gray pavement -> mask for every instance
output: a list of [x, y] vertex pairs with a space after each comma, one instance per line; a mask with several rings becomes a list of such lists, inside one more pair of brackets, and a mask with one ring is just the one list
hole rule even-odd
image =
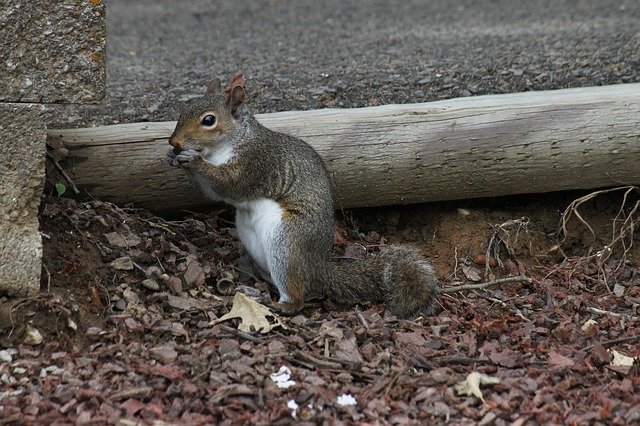
[[107, 97], [105, 103], [91, 106], [52, 107], [48, 117], [50, 127], [64, 127], [122, 122], [175, 119], [180, 102], [200, 94], [207, 80], [214, 75], [228, 76], [240, 69], [246, 74], [253, 112], [339, 107], [356, 107], [393, 103], [422, 102], [463, 96], [635, 82], [640, 81], [640, 1], [582, 0], [546, 0], [522, 2], [503, 0], [419, 1], [261, 0], [243, 1], [109, 0], [107, 4]]

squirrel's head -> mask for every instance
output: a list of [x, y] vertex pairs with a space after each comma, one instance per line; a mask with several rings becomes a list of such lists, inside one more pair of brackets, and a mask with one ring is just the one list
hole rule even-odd
[[243, 106], [245, 98], [245, 80], [243, 74], [236, 74], [223, 91], [221, 80], [217, 77], [210, 80], [204, 96], [189, 101], [180, 114], [175, 130], [169, 139], [169, 143], [174, 147], [174, 152], [178, 153], [185, 149], [193, 149], [200, 151], [215, 147], [218, 142], [233, 134], [243, 111]]

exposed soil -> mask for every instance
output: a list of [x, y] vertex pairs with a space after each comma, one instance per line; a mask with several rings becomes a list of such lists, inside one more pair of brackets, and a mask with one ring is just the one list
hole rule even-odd
[[[603, 194], [579, 209], [597, 237], [574, 218], [567, 223], [568, 237], [556, 250], [561, 213], [578, 192], [549, 195], [347, 211], [339, 223], [347, 242], [336, 248], [336, 257], [358, 257], [365, 248], [374, 253], [381, 244], [408, 243], [416, 245], [431, 259], [445, 287], [456, 281], [469, 283], [525, 274], [532, 282], [509, 282], [482, 290], [441, 294], [437, 315], [412, 321], [397, 320], [386, 313], [384, 305], [367, 305], [340, 310], [329, 304], [309, 306], [297, 317], [281, 319], [288, 329], [278, 327], [266, 334], [238, 332], [238, 319], [211, 324], [231, 309], [233, 296], [219, 293], [215, 283], [222, 277], [232, 278], [235, 288], [270, 306], [269, 285], [256, 279], [241, 251], [228, 210], [168, 220], [139, 209], [123, 209], [100, 201], [81, 202], [48, 196], [41, 211], [45, 266], [40, 297], [22, 300], [0, 299], [0, 337], [4, 351], [0, 367], [0, 423], [23, 424], [67, 423], [122, 424], [165, 422], [176, 424], [269, 424], [294, 422], [288, 402], [295, 399], [297, 421], [394, 424], [413, 423], [575, 423], [630, 424], [640, 421], [639, 367], [612, 366], [610, 348], [630, 357], [640, 357], [640, 294], [639, 251], [635, 246], [623, 257], [617, 248], [604, 264], [589, 256], [611, 241], [611, 225], [621, 205], [621, 193]], [[502, 379], [500, 383], [481, 387], [485, 400], [455, 392], [455, 387], [474, 371]], [[294, 386], [281, 390], [270, 377], [284, 365], [291, 369]], [[485, 278], [485, 255], [492, 236], [499, 242], [491, 252], [490, 268]], [[357, 406], [340, 406], [337, 397], [352, 394]], [[583, 329], [589, 319], [597, 322]]]

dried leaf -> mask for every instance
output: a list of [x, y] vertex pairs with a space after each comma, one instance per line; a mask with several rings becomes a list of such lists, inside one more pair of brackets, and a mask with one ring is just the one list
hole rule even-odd
[[500, 378], [492, 377], [481, 373], [475, 372], [471, 372], [465, 380], [456, 384], [454, 388], [459, 395], [475, 396], [481, 400], [485, 403], [480, 387], [481, 384], [485, 384], [487, 385], [500, 383]]
[[476, 268], [466, 265], [462, 265], [462, 271], [466, 278], [474, 282], [478, 282], [481, 281], [481, 277], [479, 272]]
[[27, 325], [26, 330], [26, 335], [24, 339], [23, 343], [29, 345], [38, 345], [42, 343], [43, 339], [43, 337], [39, 330], [35, 328], [30, 325]]
[[630, 357], [620, 353], [615, 350], [609, 350], [613, 357], [611, 364], [613, 366], [620, 366], [629, 367], [633, 366], [634, 362], [638, 360], [638, 358]]
[[[258, 331], [263, 334], [267, 333], [277, 326], [286, 327], [275, 314], [271, 312], [268, 308], [243, 294], [239, 292], [235, 294], [231, 311], [217, 320], [213, 321], [210, 325], [214, 325], [233, 318], [241, 318], [242, 322], [239, 324], [238, 329], [244, 332]], [[270, 322], [269, 318], [273, 319]]]

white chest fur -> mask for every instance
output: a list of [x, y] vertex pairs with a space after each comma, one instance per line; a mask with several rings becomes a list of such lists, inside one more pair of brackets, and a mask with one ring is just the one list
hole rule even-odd
[[235, 204], [236, 210], [236, 225], [239, 237], [246, 249], [257, 264], [272, 275], [272, 279], [277, 282], [279, 277], [273, 276], [275, 272], [274, 263], [282, 260], [274, 259], [282, 250], [275, 247], [282, 247], [284, 242], [276, 241], [282, 233], [278, 231], [282, 224], [283, 210], [278, 203], [270, 199], [263, 198]]
[[234, 147], [232, 143], [224, 143], [219, 145], [214, 148], [209, 148], [205, 150], [202, 154], [203, 158], [214, 165], [217, 166], [223, 165], [227, 163], [235, 156]]

